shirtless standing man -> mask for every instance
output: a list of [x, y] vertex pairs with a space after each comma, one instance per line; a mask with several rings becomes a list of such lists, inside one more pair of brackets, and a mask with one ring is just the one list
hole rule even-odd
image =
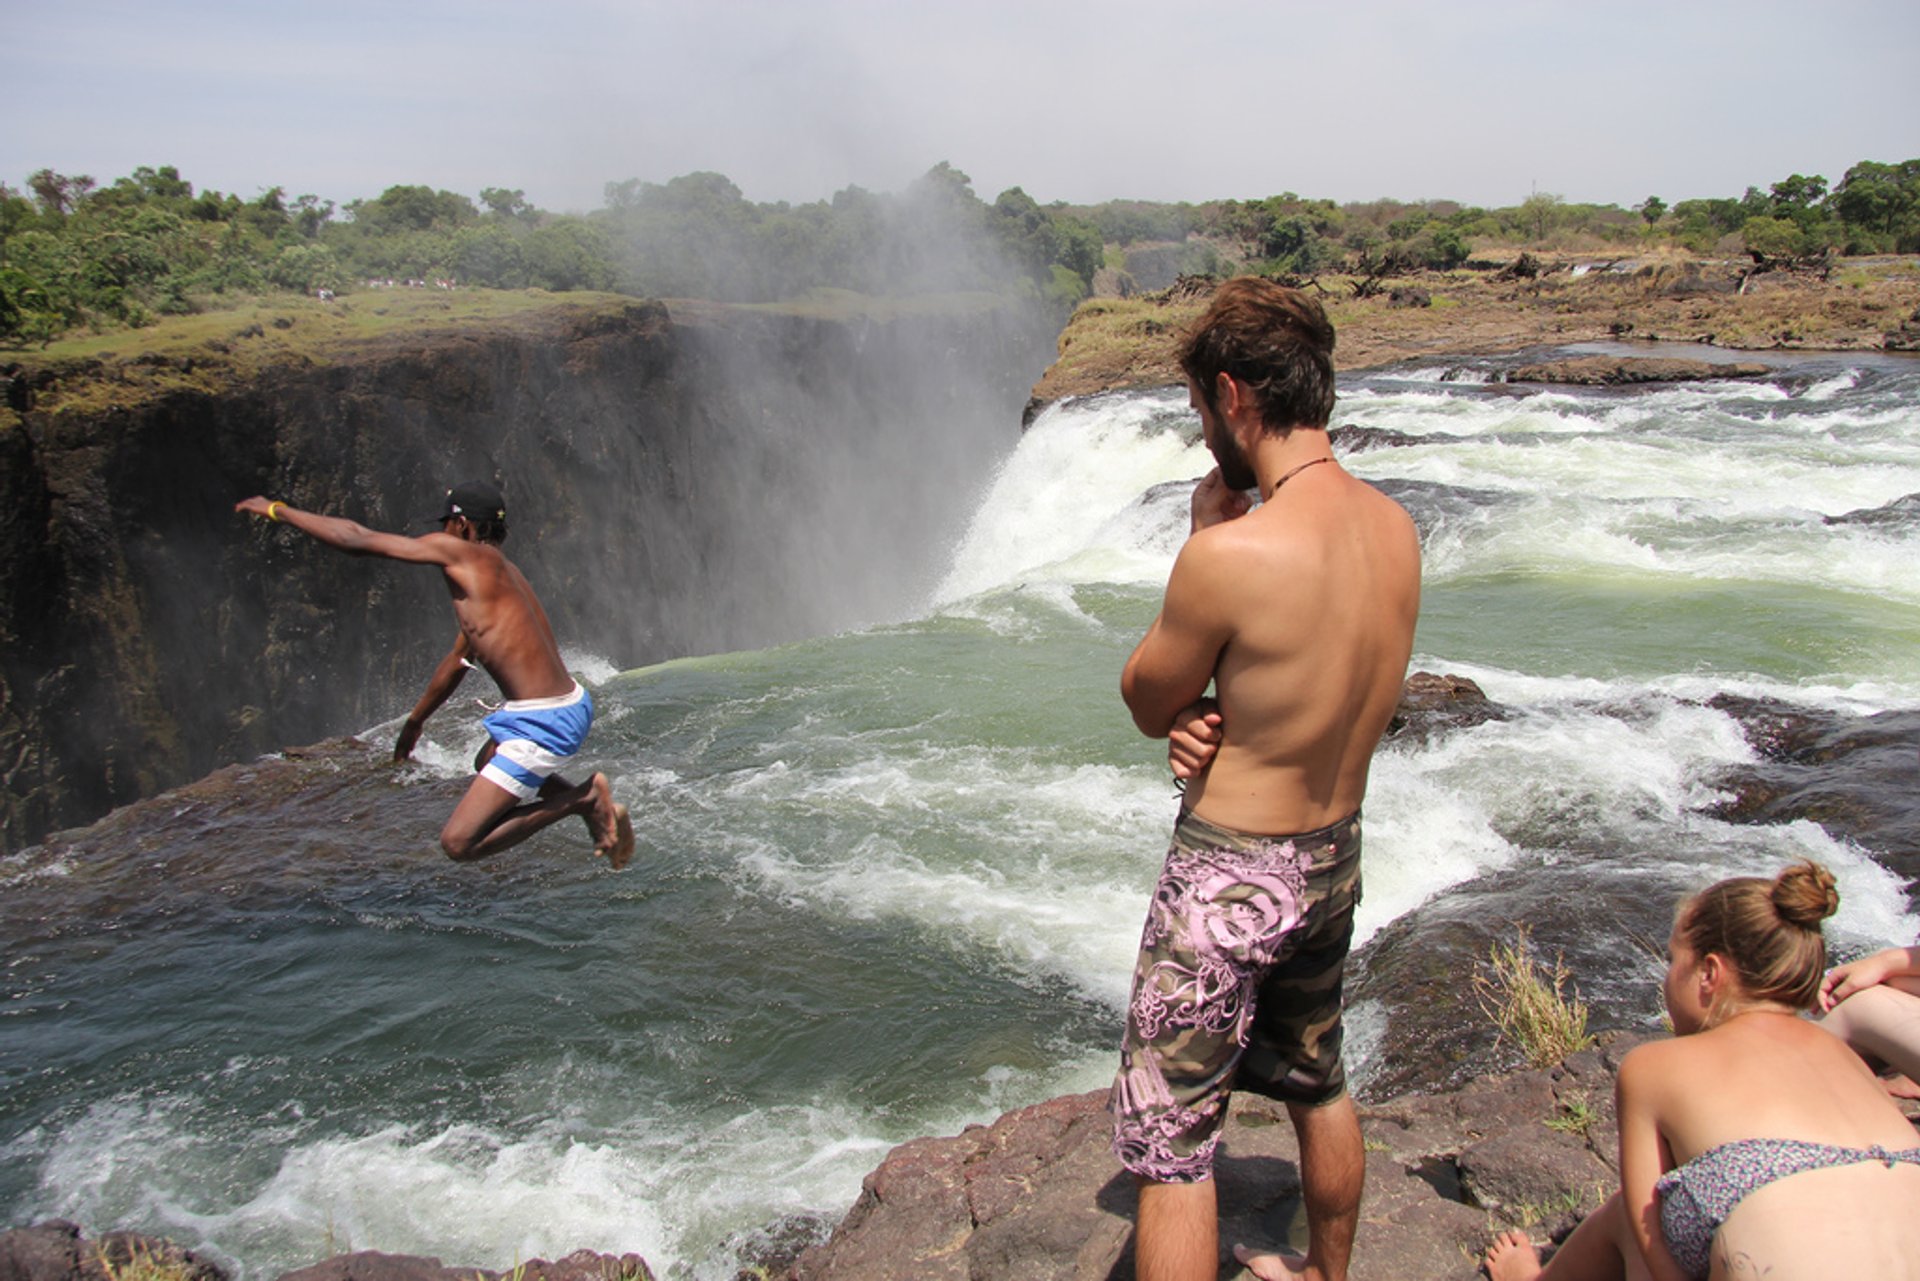
[[[1170, 739], [1170, 763], [1186, 794], [1143, 935], [1114, 1092], [1115, 1152], [1140, 1181], [1135, 1264], [1141, 1281], [1213, 1281], [1220, 1262], [1211, 1159], [1234, 1086], [1283, 1100], [1297, 1133], [1310, 1246], [1307, 1255], [1234, 1253], [1258, 1275], [1337, 1281], [1347, 1274], [1365, 1170], [1362, 1137], [1341, 1064], [1341, 978], [1360, 892], [1360, 811], [1372, 755], [1401, 695], [1419, 607], [1420, 557], [1416, 531], [1405, 510], [1334, 461], [1326, 429], [1334, 401], [1333, 328], [1312, 298], [1256, 277], [1224, 283], [1179, 353], [1216, 467], [1194, 489], [1190, 535], [1172, 569], [1161, 611], [1125, 666], [1121, 693], [1143, 733]], [[1253, 509], [1245, 490], [1257, 487], [1264, 504]]]
[[440, 833], [441, 847], [456, 862], [482, 859], [521, 842], [544, 827], [574, 814], [583, 818], [593, 836], [595, 853], [620, 870], [630, 861], [635, 842], [626, 806], [614, 803], [607, 778], [600, 772], [576, 786], [556, 774], [583, 744], [593, 718], [592, 700], [566, 669], [544, 610], [521, 571], [498, 550], [506, 535], [504, 502], [495, 486], [479, 481], [448, 490], [438, 531], [414, 537], [372, 531], [352, 521], [308, 512], [257, 496], [240, 501], [234, 509], [291, 526], [340, 551], [441, 567], [460, 632], [406, 721], [394, 749], [395, 761], [408, 759], [427, 718], [445, 702], [475, 662], [492, 676], [508, 701], [484, 722], [490, 737], [474, 762], [478, 774]]

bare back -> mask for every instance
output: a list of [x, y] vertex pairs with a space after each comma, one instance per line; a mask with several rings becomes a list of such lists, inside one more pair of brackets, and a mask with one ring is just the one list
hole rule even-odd
[[[1920, 1144], [1920, 1138], [1855, 1054], [1839, 1038], [1796, 1016], [1755, 1011], [1706, 1031], [1637, 1047], [1623, 1062], [1619, 1078], [1623, 1190], [1629, 1206], [1652, 1206], [1656, 1176], [1723, 1145], [1749, 1139], [1785, 1139], [1850, 1148], [1901, 1150]], [[1892, 1258], [1920, 1259], [1920, 1237], [1920, 1167], [1872, 1161], [1788, 1174], [1757, 1186], [1740, 1200], [1714, 1237], [1713, 1277], [1766, 1274], [1783, 1278], [1904, 1275], [1884, 1266]], [[1897, 1240], [1899, 1253], [1882, 1252]], [[1729, 1266], [1742, 1258], [1747, 1271]]]
[[1188, 790], [1188, 806], [1208, 821], [1251, 832], [1300, 832], [1324, 826], [1357, 811], [1365, 792], [1372, 755], [1399, 701], [1411, 652], [1419, 598], [1419, 547], [1412, 521], [1398, 504], [1334, 464], [1305, 472], [1253, 513], [1195, 536], [1215, 540], [1234, 587], [1223, 604], [1228, 637], [1215, 666], [1216, 695], [1226, 729], [1217, 756]]

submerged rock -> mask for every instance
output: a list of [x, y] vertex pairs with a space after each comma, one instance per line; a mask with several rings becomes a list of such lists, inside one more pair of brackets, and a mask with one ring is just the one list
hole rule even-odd
[[1342, 424], [1329, 429], [1329, 442], [1335, 449], [1350, 453], [1358, 453], [1378, 448], [1397, 448], [1432, 443], [1431, 437], [1416, 436], [1390, 429], [1349, 424]]
[[1894, 710], [1865, 717], [1732, 694], [1720, 694], [1706, 704], [1735, 718], [1760, 759], [1726, 768], [1712, 781], [1725, 795], [1705, 811], [1726, 821], [1742, 823], [1784, 823], [1802, 819], [1815, 821], [1835, 837], [1863, 844], [1908, 884], [1908, 910], [1920, 907], [1920, 793], [1914, 789], [1915, 764], [1920, 758], [1920, 710]]
[[1823, 517], [1823, 523], [1827, 525], [1906, 526], [1920, 524], [1920, 493], [1912, 493], [1891, 501], [1881, 506]]

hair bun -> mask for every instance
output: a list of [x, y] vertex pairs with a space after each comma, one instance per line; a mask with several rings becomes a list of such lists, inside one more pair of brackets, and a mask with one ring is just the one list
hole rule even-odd
[[1822, 921], [1837, 911], [1839, 898], [1834, 877], [1825, 867], [1808, 859], [1783, 870], [1774, 881], [1770, 898], [1782, 921], [1802, 928], [1817, 930]]

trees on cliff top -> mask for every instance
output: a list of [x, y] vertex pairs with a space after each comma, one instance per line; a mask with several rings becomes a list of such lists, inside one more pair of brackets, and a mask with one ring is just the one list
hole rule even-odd
[[1665, 237], [1699, 251], [1752, 249], [1776, 257], [1823, 252], [1920, 252], [1920, 159], [1893, 164], [1861, 161], [1830, 189], [1824, 176], [1796, 174], [1736, 198], [1664, 202], [1655, 195], [1633, 208], [1573, 204], [1543, 192], [1510, 209], [1479, 209], [1442, 201], [1337, 204], [1292, 194], [1190, 205], [1118, 200], [1085, 207], [1040, 204], [1018, 186], [983, 201], [966, 174], [943, 161], [898, 194], [850, 187], [811, 204], [753, 203], [724, 174], [695, 172], [658, 184], [631, 179], [606, 184], [604, 207], [581, 216], [534, 209], [519, 188], [487, 187], [474, 199], [423, 185], [399, 185], [346, 205], [273, 187], [251, 199], [194, 187], [172, 166], [142, 167], [102, 188], [91, 176], [37, 170], [19, 190], [0, 182], [0, 339], [43, 342], [76, 325], [137, 325], [233, 291], [341, 289], [356, 279], [445, 279], [467, 285], [618, 290], [639, 294], [771, 302], [825, 286], [875, 294], [988, 289], [1069, 304], [1085, 294], [1111, 254], [1149, 289], [1181, 272], [1248, 269], [1300, 276], [1342, 267], [1368, 271], [1458, 266], [1476, 240], [1545, 245], [1567, 236], [1625, 244]]

